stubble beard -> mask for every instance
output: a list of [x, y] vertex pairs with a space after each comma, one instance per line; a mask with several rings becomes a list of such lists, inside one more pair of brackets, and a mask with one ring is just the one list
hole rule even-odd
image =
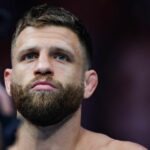
[[[12, 82], [11, 86], [11, 90], [12, 98], [16, 107], [16, 109], [20, 112], [23, 117], [33, 124], [37, 126], [49, 126], [54, 125], [59, 123], [69, 116], [76, 112], [79, 108], [82, 102], [84, 90], [84, 86], [83, 81], [78, 85], [71, 84], [71, 83], [65, 86], [65, 88], [63, 87], [61, 83], [54, 81], [48, 76], [44, 77], [38, 76], [33, 80], [24, 88], [20, 85], [14, 82]], [[51, 82], [56, 86], [56, 90], [46, 91], [32, 91], [30, 90], [33, 83], [41, 78]]]

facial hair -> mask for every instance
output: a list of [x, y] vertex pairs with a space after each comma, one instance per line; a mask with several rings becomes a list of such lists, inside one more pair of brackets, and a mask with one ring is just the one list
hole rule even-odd
[[[79, 85], [69, 84], [64, 87], [63, 88], [62, 84], [57, 81], [52, 80], [49, 76], [43, 77], [39, 75], [33, 80], [24, 88], [20, 85], [14, 82], [12, 82], [11, 86], [11, 90], [12, 98], [16, 107], [17, 110], [21, 113], [23, 117], [33, 124], [37, 126], [47, 126], [54, 125], [59, 123], [69, 116], [76, 112], [80, 106], [82, 102], [84, 90], [84, 85], [82, 81]], [[40, 79], [44, 79], [47, 81], [51, 82], [56, 88], [56, 90], [44, 91], [45, 90], [35, 91], [31, 91], [31, 87], [32, 87], [35, 81], [42, 80]]]

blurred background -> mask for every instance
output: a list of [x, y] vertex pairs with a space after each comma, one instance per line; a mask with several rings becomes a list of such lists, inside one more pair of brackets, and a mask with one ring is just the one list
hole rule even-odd
[[60, 6], [72, 12], [84, 22], [93, 39], [93, 48], [94, 52], [93, 57], [93, 68], [97, 70], [99, 77], [99, 85], [93, 96], [89, 99], [83, 101], [82, 118], [82, 124], [84, 127], [93, 131], [104, 133], [116, 139], [133, 141], [143, 145], [150, 149], [150, 90], [150, 23], [150, 0], [94, 0], [90, 1], [84, 0], [23, 0], [1, 0], [0, 3], [0, 79], [3, 84], [3, 72], [6, 67], [11, 67], [10, 60], [10, 47], [11, 37], [17, 21], [24, 13], [27, 10], [34, 5], [45, 3], [54, 6]]

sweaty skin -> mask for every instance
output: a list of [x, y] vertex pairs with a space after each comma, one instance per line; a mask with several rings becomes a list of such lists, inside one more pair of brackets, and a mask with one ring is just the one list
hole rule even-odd
[[[84, 49], [81, 44], [76, 34], [69, 29], [64, 27], [49, 26], [45, 26], [40, 28], [28, 27], [22, 31], [17, 39], [15, 47], [13, 51], [13, 60], [12, 69], [5, 69], [5, 81], [7, 92], [11, 97], [10, 85], [12, 80], [25, 87], [37, 74], [41, 74], [46, 72], [50, 72], [53, 78], [61, 83], [65, 87], [67, 83], [71, 83], [75, 85], [83, 79], [84, 81], [84, 99], [89, 98], [93, 93], [96, 88], [98, 81], [97, 73], [93, 70], [84, 70]], [[81, 106], [73, 115], [66, 118], [61, 122], [57, 124], [52, 126], [42, 127], [36, 126], [27, 121], [18, 111], [18, 117], [24, 121], [17, 132], [17, 138], [16, 143], [8, 150], [146, 150], [145, 148], [137, 144], [129, 142], [123, 142], [116, 140], [112, 139], [105, 135], [89, 131], [81, 127]], [[43, 87], [43, 85], [34, 90], [42, 88], [49, 90], [52, 88]], [[60, 57], [59, 53], [67, 55], [67, 58]]]

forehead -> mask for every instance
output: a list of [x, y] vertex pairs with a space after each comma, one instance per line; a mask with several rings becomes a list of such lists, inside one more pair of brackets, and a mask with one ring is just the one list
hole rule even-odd
[[13, 52], [15, 55], [22, 49], [25, 48], [32, 46], [41, 47], [48, 48], [51, 46], [58, 46], [56, 45], [63, 47], [67, 49], [71, 49], [72, 50], [76, 53], [81, 53], [81, 49], [83, 49], [81, 45], [77, 35], [71, 30], [65, 27], [49, 26], [46, 26], [38, 28], [32, 27], [26, 27], [19, 35], [16, 41], [15, 46]]

